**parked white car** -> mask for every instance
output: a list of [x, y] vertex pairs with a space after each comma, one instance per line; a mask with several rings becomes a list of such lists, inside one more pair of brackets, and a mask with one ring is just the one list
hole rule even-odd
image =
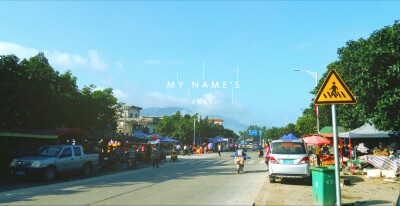
[[271, 142], [271, 148], [269, 156], [269, 178], [271, 183], [274, 183], [276, 178], [306, 178], [310, 179], [311, 175], [311, 170], [309, 170], [309, 155], [303, 140], [276, 140]]

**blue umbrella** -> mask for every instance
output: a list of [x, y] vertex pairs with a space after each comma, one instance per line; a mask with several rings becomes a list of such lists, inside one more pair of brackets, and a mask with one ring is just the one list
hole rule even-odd
[[144, 138], [149, 135], [145, 133], [135, 133], [134, 136], [137, 137]]

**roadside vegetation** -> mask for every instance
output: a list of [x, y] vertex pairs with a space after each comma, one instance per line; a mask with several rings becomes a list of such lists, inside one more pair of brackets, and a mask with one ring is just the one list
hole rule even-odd
[[156, 126], [156, 130], [158, 134], [170, 137], [177, 140], [180, 140], [184, 143], [189, 144], [193, 144], [194, 126], [194, 121], [196, 121], [196, 137], [204, 139], [212, 138], [216, 136], [220, 136], [226, 138], [238, 138], [238, 135], [234, 133], [234, 131], [225, 128], [221, 125], [214, 124], [214, 122], [210, 122], [207, 117], [203, 119], [199, 118], [198, 114], [191, 116], [189, 114], [181, 115], [180, 110], [171, 116], [164, 116], [160, 123]]
[[110, 88], [99, 90], [93, 85], [86, 86], [82, 89], [78, 89], [76, 82], [77, 78], [72, 75], [71, 71], [67, 71], [62, 74], [52, 68], [43, 53], [40, 53], [35, 56], [21, 61], [18, 57], [14, 55], [0, 56], [0, 95], [2, 99], [0, 102], [0, 128], [5, 129], [46, 129], [69, 128], [79, 128], [90, 132], [94, 131], [101, 132], [115, 131], [118, 117], [118, 111], [121, 105], [113, 94], [113, 90]]
[[[337, 107], [337, 117], [338, 125], [343, 127], [348, 130], [351, 130], [361, 126], [370, 120], [374, 123], [377, 129], [384, 130], [400, 131], [400, 41], [400, 26], [399, 21], [395, 21], [392, 26], [388, 26], [374, 32], [366, 39], [361, 38], [357, 41], [353, 40], [348, 41], [345, 46], [338, 49], [338, 60], [327, 65], [327, 69], [320, 79], [317, 87], [313, 89], [310, 93], [316, 95], [319, 89], [322, 85], [330, 69], [335, 69], [356, 98], [358, 103], [354, 105], [341, 105]], [[247, 129], [249, 130], [258, 128], [263, 130], [263, 137], [266, 139], [277, 139], [286, 134], [292, 133], [299, 138], [304, 135], [317, 133], [316, 118], [316, 107], [313, 103], [314, 99], [310, 99], [310, 106], [303, 111], [303, 115], [297, 119], [296, 124], [290, 124], [280, 128], [274, 127], [267, 129], [252, 125]], [[320, 129], [326, 126], [332, 126], [332, 114], [330, 105], [322, 105], [318, 107], [319, 113], [319, 121]], [[250, 138], [247, 131], [239, 133], [246, 138]]]

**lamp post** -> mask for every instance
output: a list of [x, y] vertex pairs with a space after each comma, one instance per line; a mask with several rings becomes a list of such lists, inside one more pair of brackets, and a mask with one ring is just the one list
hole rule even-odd
[[[311, 75], [311, 76], [315, 78], [316, 88], [318, 84], [318, 77], [317, 72], [315, 72], [304, 70], [300, 70], [296, 69], [293, 71], [299, 71], [306, 72]], [[318, 105], [316, 105], [316, 109], [317, 121], [317, 132], [319, 135], [319, 116], [318, 109]]]
[[194, 119], [194, 133], [193, 142], [193, 146], [195, 146], [195, 135], [196, 125], [196, 121], [199, 122], [200, 122], [200, 116], [198, 116], [198, 119]]

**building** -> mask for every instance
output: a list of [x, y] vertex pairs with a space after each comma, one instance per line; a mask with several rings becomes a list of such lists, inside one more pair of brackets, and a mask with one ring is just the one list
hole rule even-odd
[[219, 125], [223, 125], [223, 121], [225, 120], [221, 119], [209, 119], [207, 120], [211, 123], [212, 122], [215, 124]]
[[133, 106], [128, 106], [124, 105], [122, 108], [122, 118], [138, 118], [140, 115], [140, 110], [142, 110], [142, 108], [141, 107]]
[[140, 116], [140, 110], [142, 110], [142, 108], [141, 107], [133, 106], [123, 106], [122, 109], [121, 116], [118, 121], [117, 128], [117, 132], [120, 133], [128, 134], [133, 133], [143, 133], [152, 134], [156, 133], [155, 126], [159, 123], [162, 118], [163, 117], [144, 117]]

